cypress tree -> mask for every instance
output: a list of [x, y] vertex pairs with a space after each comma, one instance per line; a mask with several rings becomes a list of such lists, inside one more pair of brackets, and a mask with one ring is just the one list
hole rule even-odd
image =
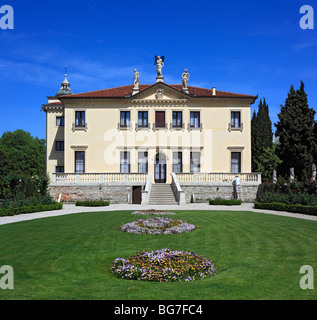
[[259, 129], [261, 133], [260, 136], [262, 141], [261, 142], [261, 153], [263, 149], [264, 148], [273, 146], [272, 145], [273, 140], [272, 123], [269, 116], [269, 108], [266, 102], [265, 98], [264, 97], [263, 102], [263, 103], [260, 109], [259, 107], [259, 112], [258, 116], [259, 120]]
[[255, 172], [257, 167], [256, 160], [258, 158], [259, 154], [257, 144], [257, 137], [258, 133], [257, 126], [257, 115], [255, 109], [254, 111], [251, 122], [251, 142], [252, 160], [252, 171]]
[[254, 112], [251, 122], [251, 132], [252, 154], [252, 171], [259, 171], [258, 167], [259, 159], [262, 153], [264, 148], [271, 148], [273, 140], [272, 123], [269, 116], [269, 108], [266, 102], [265, 97], [262, 104], [262, 98], [260, 101], [258, 109], [258, 113]]
[[277, 150], [277, 154], [283, 162], [280, 168], [281, 174], [288, 176], [291, 167], [295, 168], [295, 174], [301, 179], [310, 177], [313, 160], [313, 154], [316, 147], [316, 142], [314, 138], [314, 131], [313, 127], [314, 123], [314, 117], [316, 112], [308, 106], [307, 94], [305, 93], [304, 84], [301, 80], [300, 90], [299, 88], [296, 92], [292, 84], [284, 106], [282, 104], [280, 113], [278, 115], [279, 120], [276, 125], [276, 135], [279, 136], [279, 144]]

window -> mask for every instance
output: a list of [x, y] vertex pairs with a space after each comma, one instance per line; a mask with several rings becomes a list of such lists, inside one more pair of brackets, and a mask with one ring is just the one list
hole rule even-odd
[[239, 152], [232, 152], [231, 155], [231, 172], [234, 173], [240, 173], [241, 171], [241, 153]]
[[64, 173], [64, 166], [56, 166], [56, 173]]
[[139, 111], [138, 114], [138, 127], [142, 127], [147, 128], [148, 126], [148, 112], [146, 111]]
[[182, 152], [173, 152], [173, 172], [176, 173], [181, 173], [183, 172], [182, 163]]
[[190, 172], [195, 173], [200, 172], [200, 152], [191, 152], [190, 155]]
[[190, 112], [190, 127], [193, 128], [200, 128], [200, 112], [198, 112], [194, 111], [196, 112]]
[[138, 172], [141, 173], [147, 173], [148, 171], [148, 152], [139, 152], [138, 155]]
[[55, 150], [58, 151], [64, 151], [64, 141], [56, 141]]
[[165, 111], [156, 111], [155, 114], [155, 127], [158, 128], [165, 128], [166, 124], [165, 121]]
[[241, 171], [241, 152], [232, 152], [231, 155], [231, 173], [240, 173]]
[[75, 126], [78, 127], [85, 127], [85, 111], [76, 111], [75, 114]]
[[120, 172], [123, 173], [130, 173], [130, 152], [121, 152], [120, 155]]
[[241, 128], [241, 112], [239, 111], [232, 111], [231, 114], [231, 128]]
[[85, 151], [75, 151], [75, 172], [78, 173], [85, 173]]
[[130, 111], [121, 111], [120, 114], [120, 127], [129, 127], [130, 125]]
[[172, 126], [175, 127], [181, 128], [183, 124], [182, 121], [182, 112], [180, 111], [173, 111], [172, 116]]
[[64, 116], [58, 116], [60, 117], [56, 117], [56, 126], [61, 127], [59, 126], [64, 126]]

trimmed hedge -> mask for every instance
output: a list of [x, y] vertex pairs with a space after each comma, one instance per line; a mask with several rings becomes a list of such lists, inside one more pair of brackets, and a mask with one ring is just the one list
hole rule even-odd
[[99, 207], [108, 206], [110, 205], [110, 201], [76, 201], [76, 206], [80, 206], [95, 207]]
[[226, 200], [220, 199], [217, 199], [213, 200], [209, 200], [209, 204], [212, 205], [225, 205], [229, 206], [240, 205], [242, 204], [242, 201], [240, 200]]
[[308, 215], [312, 215], [317, 216], [317, 206], [306, 206], [298, 204], [296, 205], [290, 205], [283, 203], [279, 203], [275, 202], [271, 203], [262, 203], [256, 202], [253, 206], [257, 209], [263, 209], [279, 211], [283, 211], [295, 213], [299, 213]]
[[61, 203], [56, 203], [52, 204], [46, 205], [28, 206], [25, 206], [17, 208], [0, 209], [0, 216], [13, 216], [22, 214], [33, 213], [37, 212], [48, 211], [59, 210], [63, 208], [63, 204]]

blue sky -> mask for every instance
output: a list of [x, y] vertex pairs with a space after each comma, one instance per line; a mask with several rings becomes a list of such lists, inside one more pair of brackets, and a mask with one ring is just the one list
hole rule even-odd
[[[317, 111], [317, 4], [316, 0], [216, 1], [179, 1], [169, 0], [153, 1], [62, 0], [1, 0], [0, 5], [11, 5], [14, 10], [14, 30], [0, 30], [0, 104], [1, 116], [0, 133], [22, 129], [40, 138], [45, 138], [45, 113], [40, 111], [41, 105], [47, 102], [47, 96], [56, 94], [64, 77], [64, 66], [68, 65], [68, 78], [75, 93], [131, 84], [134, 68], [140, 71], [140, 84], [151, 84], [155, 82], [156, 73], [154, 63], [154, 55], [164, 55], [166, 64], [163, 70], [166, 84], [181, 83], [181, 74], [186, 67], [191, 75], [189, 85], [211, 88], [215, 86], [219, 90], [256, 95], [260, 98], [266, 97], [272, 122], [276, 122], [280, 107], [284, 103], [291, 85], [298, 89], [301, 79], [305, 84], [310, 106]], [[303, 5], [311, 5], [315, 10], [315, 30], [302, 30], [298, 24], [302, 15], [298, 12]], [[258, 99], [251, 110], [257, 109]]]

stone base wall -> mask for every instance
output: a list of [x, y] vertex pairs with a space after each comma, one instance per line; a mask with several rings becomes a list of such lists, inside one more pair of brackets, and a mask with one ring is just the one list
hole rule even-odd
[[[234, 187], [231, 185], [203, 185], [197, 186], [199, 185], [181, 185], [182, 190], [185, 192], [186, 203], [196, 202], [200, 202], [202, 200], [216, 199], [219, 198], [223, 199], [228, 200], [234, 199]], [[242, 186], [242, 197], [239, 196], [239, 200], [241, 197], [244, 202], [254, 202], [257, 196], [258, 189], [259, 185], [249, 185], [247, 186]]]
[[56, 186], [52, 185], [50, 187], [50, 195], [56, 200], [58, 200], [60, 194], [62, 195], [61, 200], [66, 202], [83, 201], [89, 201], [110, 200], [111, 203], [128, 203], [132, 201], [132, 186], [109, 186], [101, 185], [103, 186], [95, 185], [84, 185], [80, 186], [60, 185]]

